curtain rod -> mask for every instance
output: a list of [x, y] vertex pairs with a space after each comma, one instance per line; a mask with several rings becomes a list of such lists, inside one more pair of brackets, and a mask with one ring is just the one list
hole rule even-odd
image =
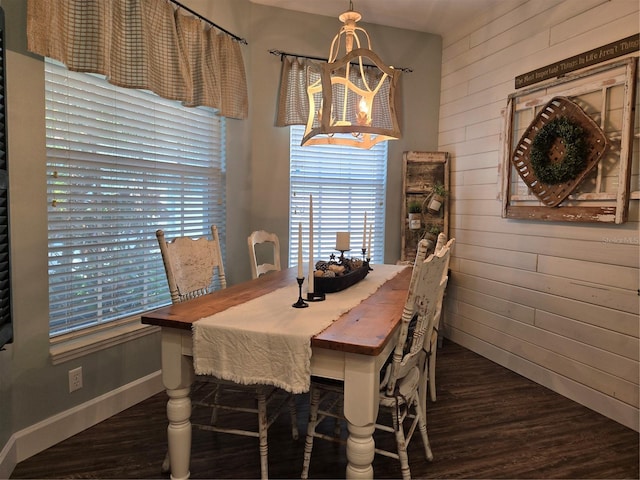
[[248, 44], [247, 40], [236, 35], [232, 33], [203, 16], [176, 0], [168, 0], [172, 3], [185, 10], [198, 18], [203, 21], [211, 25], [217, 29], [221, 31], [230, 36], [237, 41], [245, 45], [249, 45]]
[[[329, 58], [324, 58], [315, 56], [311, 56], [298, 54], [289, 53], [274, 49], [268, 51], [273, 55], [280, 56], [281, 59], [285, 56], [300, 58], [304, 58], [314, 60], [323, 61], [327, 62]], [[410, 68], [404, 67], [393, 67], [394, 69], [399, 70], [405, 73], [411, 73], [414, 71]], [[370, 67], [376, 67], [373, 65], [364, 65]]]

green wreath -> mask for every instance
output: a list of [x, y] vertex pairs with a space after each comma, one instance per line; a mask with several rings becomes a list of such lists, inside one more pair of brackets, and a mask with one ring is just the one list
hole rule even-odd
[[[584, 169], [586, 165], [586, 145], [583, 134], [583, 128], [564, 117], [558, 117], [542, 127], [532, 142], [530, 157], [531, 165], [538, 180], [549, 185], [556, 185], [576, 178]], [[565, 152], [562, 161], [554, 163], [550, 161], [548, 153], [557, 137], [565, 143]]]

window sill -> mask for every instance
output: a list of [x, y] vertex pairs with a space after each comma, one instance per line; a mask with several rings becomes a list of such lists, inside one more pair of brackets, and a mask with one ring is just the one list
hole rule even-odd
[[88, 329], [82, 332], [65, 335], [51, 339], [50, 355], [51, 355], [52, 364], [56, 365], [139, 338], [156, 333], [160, 330], [160, 327], [140, 324], [140, 317], [136, 317], [111, 326], [107, 328], [103, 327], [94, 330]]

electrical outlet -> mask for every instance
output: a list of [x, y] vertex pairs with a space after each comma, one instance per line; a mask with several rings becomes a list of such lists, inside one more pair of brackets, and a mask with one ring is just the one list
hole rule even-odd
[[69, 379], [69, 392], [75, 391], [83, 387], [82, 371], [82, 367], [78, 367], [74, 369], [68, 371]]

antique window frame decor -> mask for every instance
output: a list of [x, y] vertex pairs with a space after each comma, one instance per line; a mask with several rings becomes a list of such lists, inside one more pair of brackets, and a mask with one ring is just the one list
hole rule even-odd
[[[633, 182], [635, 191], [631, 191], [632, 161], [634, 146], [634, 107], [636, 102], [637, 74], [637, 57], [634, 56], [580, 71], [521, 90], [508, 96], [503, 136], [501, 193], [503, 218], [576, 222], [595, 222], [620, 224], [627, 221], [630, 199], [640, 199], [637, 177]], [[574, 162], [576, 156], [584, 157], [578, 167]], [[557, 179], [545, 183], [537, 177]], [[552, 170], [565, 172], [554, 177]]]

